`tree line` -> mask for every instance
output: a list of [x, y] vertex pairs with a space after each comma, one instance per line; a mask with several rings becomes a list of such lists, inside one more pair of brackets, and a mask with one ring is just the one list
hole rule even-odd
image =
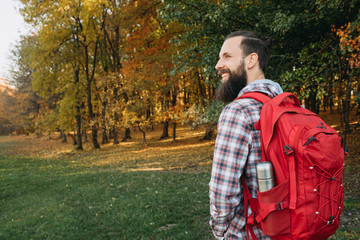
[[359, 70], [360, 25], [359, 2], [355, 0], [305, 0], [301, 1], [225, 0], [73, 0], [43, 1], [19, 0], [20, 10], [26, 22], [32, 26], [32, 32], [22, 37], [12, 51], [13, 70], [10, 75], [17, 90], [15, 98], [18, 104], [10, 104], [19, 111], [12, 118], [22, 131], [39, 133], [60, 131], [65, 141], [67, 136], [72, 136], [77, 149], [82, 149], [82, 143], [89, 132], [94, 149], [111, 140], [116, 144], [131, 137], [131, 128], [143, 132], [143, 140], [146, 145], [146, 130], [157, 124], [163, 124], [162, 138], [169, 137], [169, 127], [172, 126], [174, 139], [177, 124], [186, 123], [195, 126], [201, 125], [206, 127], [206, 137], [211, 137], [223, 104], [213, 98], [220, 81], [214, 68], [224, 38], [228, 33], [241, 29], [251, 30], [273, 39], [268, 69], [265, 76], [281, 84], [285, 91], [296, 92], [307, 108], [317, 113], [322, 110], [341, 111], [345, 131], [350, 131], [349, 112], [354, 108], [359, 108], [360, 97]]

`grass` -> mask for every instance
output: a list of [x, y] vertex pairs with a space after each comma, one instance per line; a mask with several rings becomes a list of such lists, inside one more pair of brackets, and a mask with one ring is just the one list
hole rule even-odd
[[338, 231], [329, 239], [346, 240], [350, 239], [357, 240], [360, 238], [360, 230], [358, 226], [359, 226], [360, 221], [359, 217], [360, 213], [360, 200], [358, 199], [346, 198], [344, 204], [344, 209], [341, 218], [341, 222]]
[[[25, 136], [4, 136], [0, 138], [0, 239], [139, 239], [213, 239], [208, 223], [209, 218], [208, 187], [214, 141], [199, 141], [204, 132], [190, 131], [184, 127], [177, 130], [178, 139], [174, 143], [170, 139], [160, 141], [161, 128], [147, 135], [150, 147], [144, 149], [139, 143], [142, 137], [134, 132], [132, 140], [117, 146], [111, 144], [103, 145], [101, 149], [93, 150], [90, 143], [85, 144], [85, 150], [81, 152], [74, 151], [71, 143], [64, 144], [55, 136], [47, 137]], [[360, 134], [356, 131], [349, 137], [350, 153], [347, 157], [344, 173], [345, 202], [339, 230], [330, 239], [351, 240], [360, 239], [360, 193], [359, 178], [360, 164], [358, 160], [360, 153], [358, 145]]]
[[345, 240], [359, 240], [360, 234], [360, 230], [358, 229], [348, 230], [344, 227], [339, 227], [339, 228], [335, 234], [328, 239]]
[[118, 170], [93, 168], [75, 168], [69, 161], [42, 160], [38, 159], [0, 156], [1, 181], [0, 194], [1, 198], [0, 233], [0, 239], [211, 239], [211, 235], [208, 225], [208, 189], [209, 173], [185, 173], [164, 171], [160, 172], [123, 172]]
[[[208, 226], [208, 183], [210, 175], [208, 172], [150, 171], [124, 171], [101, 167], [78, 167], [68, 160], [52, 160], [18, 157], [12, 157], [0, 155], [0, 197], [1, 201], [0, 230], [0, 239], [213, 239]], [[360, 234], [358, 229], [350, 229], [342, 226], [331, 239], [358, 239]], [[350, 199], [345, 202], [345, 211], [350, 212], [356, 212], [359, 208], [360, 203], [358, 199]]]

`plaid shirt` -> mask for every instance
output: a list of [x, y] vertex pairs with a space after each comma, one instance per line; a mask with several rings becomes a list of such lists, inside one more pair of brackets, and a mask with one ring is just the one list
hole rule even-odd
[[[209, 194], [210, 198], [210, 212], [211, 214], [210, 223], [214, 236], [218, 239], [246, 239], [245, 221], [243, 192], [240, 177], [244, 174], [251, 193], [253, 197], [257, 197], [256, 165], [261, 159], [260, 131], [254, 130], [252, 125], [259, 120], [262, 104], [252, 99], [241, 99], [231, 103], [224, 108], [220, 116], [218, 123], [218, 132], [216, 140], [212, 169], [211, 180], [209, 184], [210, 190]], [[257, 91], [265, 93], [272, 98], [282, 92], [279, 85], [269, 80], [258, 80], [249, 84], [241, 90], [238, 97], [248, 92]], [[260, 229], [254, 227], [254, 231], [258, 239], [271, 239], [261, 233]]]

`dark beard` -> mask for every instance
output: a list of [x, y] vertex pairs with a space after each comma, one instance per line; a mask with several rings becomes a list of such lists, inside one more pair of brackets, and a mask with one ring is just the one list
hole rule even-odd
[[247, 75], [244, 68], [244, 63], [239, 66], [238, 72], [234, 74], [228, 70], [229, 76], [228, 80], [222, 83], [222, 85], [217, 89], [216, 94], [216, 99], [223, 102], [230, 102], [234, 100], [238, 95], [241, 90], [247, 85]]

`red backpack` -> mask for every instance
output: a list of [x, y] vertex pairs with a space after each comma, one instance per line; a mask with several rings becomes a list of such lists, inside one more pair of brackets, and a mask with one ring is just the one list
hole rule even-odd
[[[272, 99], [260, 92], [250, 92], [238, 98], [251, 98], [263, 103], [259, 121], [255, 125], [255, 129], [261, 130], [261, 161], [268, 161], [272, 163], [276, 180], [276, 186], [268, 191], [258, 192], [258, 198], [252, 198], [244, 178], [241, 178], [244, 191], [247, 237], [251, 234], [252, 238], [257, 239], [251, 227], [255, 225], [262, 230], [264, 234], [276, 240], [299, 239], [326, 239], [336, 231], [339, 226], [340, 217], [343, 207], [344, 197], [342, 176], [344, 164], [344, 151], [341, 145], [341, 139], [336, 131], [325, 123], [318, 115], [302, 107], [297, 97], [291, 93], [283, 93]], [[249, 204], [252, 212], [249, 217], [247, 212]]]

